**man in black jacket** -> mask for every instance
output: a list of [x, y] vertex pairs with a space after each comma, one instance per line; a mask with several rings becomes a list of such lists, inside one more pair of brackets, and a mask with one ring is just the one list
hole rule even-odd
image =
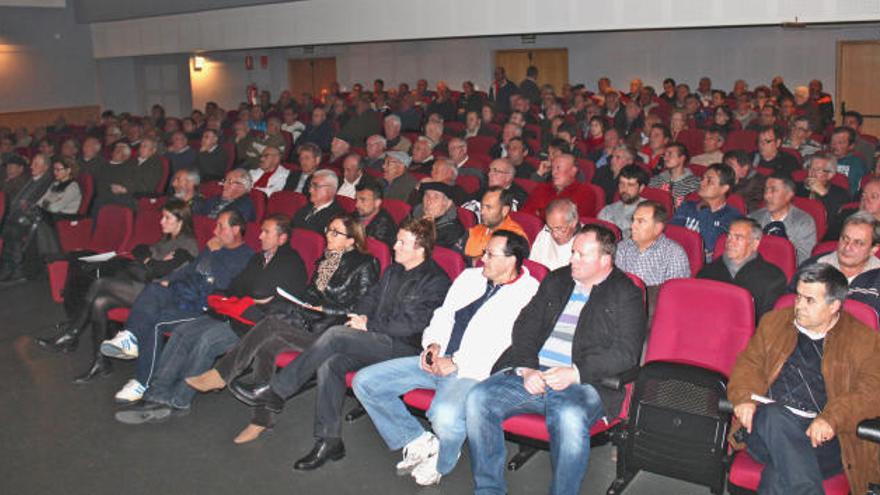
[[31, 161], [30, 179], [18, 192], [10, 202], [10, 207], [2, 232], [3, 248], [0, 257], [0, 281], [19, 281], [25, 278], [23, 267], [25, 249], [32, 238], [34, 231], [33, 227], [39, 222], [39, 209], [37, 203], [50, 186], [53, 178], [50, 168], [49, 157], [38, 153]]
[[703, 267], [697, 275], [697, 278], [709, 279], [736, 285], [747, 290], [754, 298], [756, 322], [760, 320], [764, 313], [772, 310], [777, 299], [785, 292], [786, 278], [781, 269], [763, 259], [757, 250], [763, 234], [760, 224], [749, 218], [740, 218], [732, 222], [728, 230], [724, 254], [713, 262]]
[[373, 181], [358, 184], [356, 191], [356, 210], [358, 218], [365, 227], [367, 236], [372, 237], [386, 244], [389, 249], [393, 249], [398, 229], [394, 220], [388, 212], [381, 207], [383, 199], [383, 191], [381, 186]]
[[316, 442], [311, 452], [293, 464], [296, 470], [311, 470], [320, 467], [328, 460], [339, 460], [346, 454], [341, 438], [342, 409], [346, 390], [345, 374], [384, 360], [420, 353], [421, 334], [428, 324], [435, 308], [440, 306], [450, 285], [449, 276], [430, 258], [434, 243], [434, 228], [428, 219], [405, 221], [399, 230], [395, 247], [395, 263], [388, 268], [378, 283], [358, 303], [346, 325], [334, 326], [325, 331], [317, 341], [274, 377], [269, 384], [245, 385], [235, 380], [228, 386], [233, 395], [247, 405], [264, 407], [274, 412], [280, 412], [286, 399], [298, 391], [317, 373], [317, 401], [314, 431]]
[[617, 415], [624, 398], [624, 391], [613, 391], [599, 387], [601, 378], [615, 375], [638, 365], [645, 334], [646, 318], [643, 294], [624, 273], [614, 266], [615, 235], [606, 227], [589, 225], [575, 237], [570, 265], [551, 272], [540, 286], [537, 293], [521, 312], [513, 327], [512, 344], [495, 365], [496, 373], [472, 389], [467, 398], [466, 413], [471, 462], [476, 494], [505, 493], [504, 464], [506, 459], [502, 421], [513, 413], [536, 413], [545, 415], [549, 432], [553, 481], [549, 491], [554, 494], [577, 494], [588, 465], [590, 446], [589, 432], [591, 425], [604, 416], [612, 418]]
[[303, 228], [323, 234], [332, 217], [344, 212], [341, 206], [334, 200], [338, 186], [338, 177], [330, 170], [324, 169], [314, 172], [309, 183], [308, 193], [309, 197], [309, 204], [305, 207], [299, 209], [294, 215], [292, 222], [292, 228]]
[[219, 136], [218, 131], [211, 129], [204, 129], [201, 139], [200, 148], [195, 161], [194, 166], [198, 171], [203, 181], [219, 180], [223, 178], [227, 169], [228, 157], [226, 152], [223, 147], [219, 145]]
[[[277, 213], [263, 220], [260, 234], [261, 252], [254, 255], [243, 270], [232, 281], [225, 293], [224, 301], [232, 307], [236, 301], [243, 310], [235, 317], [217, 312], [229, 312], [219, 307], [213, 307], [214, 311], [176, 327], [162, 352], [158, 366], [142, 403], [116, 413], [116, 420], [129, 425], [163, 421], [171, 417], [188, 414], [192, 400], [197, 392], [184, 382], [184, 378], [200, 374], [210, 368], [216, 357], [225, 353], [236, 344], [243, 333], [249, 329], [251, 324], [260, 320], [265, 316], [263, 308], [275, 297], [276, 288], [281, 287], [293, 295], [301, 296], [308, 282], [308, 277], [302, 258], [289, 246], [290, 222], [288, 217]], [[249, 297], [254, 301], [241, 301]]]

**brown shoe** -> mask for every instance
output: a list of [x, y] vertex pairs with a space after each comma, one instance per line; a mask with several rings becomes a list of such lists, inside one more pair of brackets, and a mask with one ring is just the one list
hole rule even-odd
[[235, 444], [241, 444], [248, 443], [257, 439], [266, 429], [266, 427], [254, 424], [250, 424], [244, 428], [233, 440]]
[[201, 392], [208, 392], [225, 388], [226, 384], [217, 370], [212, 368], [201, 375], [185, 378], [185, 382], [191, 387]]

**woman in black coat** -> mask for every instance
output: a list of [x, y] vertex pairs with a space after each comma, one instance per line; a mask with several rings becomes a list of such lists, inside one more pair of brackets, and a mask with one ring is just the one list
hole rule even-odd
[[[326, 231], [327, 246], [323, 255], [316, 263], [314, 279], [306, 289], [303, 299], [304, 305], [273, 300], [270, 316], [257, 323], [243, 338], [235, 348], [218, 361], [214, 368], [198, 376], [187, 378], [186, 383], [197, 390], [204, 392], [220, 389], [250, 368], [255, 383], [267, 383], [274, 373], [276, 356], [281, 352], [302, 350], [310, 345], [329, 327], [346, 323], [348, 314], [356, 303], [379, 278], [378, 260], [366, 252], [366, 238], [362, 224], [351, 214], [340, 214], [331, 219]], [[273, 423], [272, 415], [268, 410], [256, 408], [250, 424], [234, 439], [235, 443], [244, 443], [254, 440]]]

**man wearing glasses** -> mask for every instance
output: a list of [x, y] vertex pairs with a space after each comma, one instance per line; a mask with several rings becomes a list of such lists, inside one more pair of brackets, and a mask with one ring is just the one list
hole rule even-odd
[[796, 196], [819, 200], [825, 207], [829, 225], [839, 225], [838, 213], [841, 207], [850, 201], [849, 190], [830, 182], [837, 172], [837, 159], [829, 153], [821, 152], [814, 155], [807, 160], [806, 167], [808, 171], [808, 177], [801, 183], [797, 185]]
[[520, 186], [514, 182], [516, 172], [516, 168], [509, 158], [500, 158], [492, 161], [489, 166], [487, 185], [481, 188], [472, 200], [463, 204], [462, 207], [474, 212], [480, 219], [481, 198], [489, 188], [497, 187], [510, 192], [512, 196], [511, 205], [511, 211], [518, 211], [528, 198], [528, 193]]
[[272, 146], [266, 146], [261, 153], [259, 160], [258, 167], [249, 171], [253, 184], [253, 189], [261, 191], [269, 198], [273, 193], [284, 189], [289, 177], [290, 171], [284, 167], [280, 167], [282, 154], [279, 148]]
[[822, 146], [811, 138], [813, 130], [812, 124], [810, 118], [806, 116], [799, 116], [794, 119], [790, 127], [789, 135], [783, 143], [782, 147], [796, 150], [800, 154], [803, 160], [822, 150]]
[[557, 199], [550, 203], [547, 208], [546, 225], [537, 236], [533, 244], [530, 259], [547, 267], [551, 271], [569, 264], [574, 237], [580, 227], [577, 207], [573, 202], [567, 199]]
[[217, 218], [219, 214], [230, 209], [236, 209], [247, 222], [256, 221], [255, 209], [249, 194], [253, 185], [251, 177], [245, 169], [233, 169], [226, 174], [226, 178], [222, 182], [222, 195], [202, 200], [197, 198], [192, 209], [194, 214]]
[[338, 186], [338, 178], [334, 172], [330, 170], [323, 169], [313, 172], [308, 188], [309, 204], [296, 212], [292, 220], [292, 227], [308, 229], [321, 234], [325, 232], [331, 218], [344, 212], [341, 206], [334, 200]]
[[760, 128], [758, 139], [758, 148], [753, 157], [753, 166], [772, 169], [772, 170], [789, 176], [795, 171], [800, 168], [797, 161], [792, 155], [782, 152], [780, 149], [782, 141], [779, 131], [775, 126], [769, 125]]
[[[522, 265], [529, 253], [528, 240], [517, 233], [505, 230], [495, 230], [481, 256], [484, 266], [466, 270], [456, 278], [441, 307], [436, 310], [421, 339], [422, 351], [420, 355], [398, 358], [370, 366], [359, 371], [353, 383], [353, 390], [371, 417], [378, 431], [391, 449], [403, 449], [403, 460], [396, 465], [398, 474], [411, 474], [419, 486], [435, 484], [455, 467], [466, 435], [464, 400], [472, 387], [488, 376], [495, 361], [510, 344], [511, 330], [521, 308], [525, 306], [537, 290], [539, 284]], [[435, 390], [436, 394], [427, 413], [434, 433], [429, 432], [411, 415], [400, 396], [416, 388]]]

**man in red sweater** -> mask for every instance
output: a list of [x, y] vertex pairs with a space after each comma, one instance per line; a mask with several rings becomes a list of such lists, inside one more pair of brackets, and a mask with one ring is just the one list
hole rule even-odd
[[559, 198], [567, 198], [574, 202], [577, 207], [579, 216], [596, 216], [596, 198], [591, 186], [575, 181], [578, 170], [575, 163], [575, 158], [570, 154], [560, 154], [553, 159], [551, 165], [551, 181], [537, 186], [530, 194], [521, 211], [544, 218], [547, 205], [552, 201]]

